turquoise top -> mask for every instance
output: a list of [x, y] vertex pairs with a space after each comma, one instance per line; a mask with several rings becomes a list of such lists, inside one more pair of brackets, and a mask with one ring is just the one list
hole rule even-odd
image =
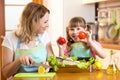
[[[38, 38], [39, 43], [35, 48], [27, 49], [20, 49], [20, 39], [18, 39], [18, 42], [16, 51], [15, 55], [15, 59], [24, 54], [31, 56], [35, 61], [36, 63], [40, 63], [44, 61], [46, 61], [47, 55], [47, 51], [45, 47]], [[36, 72], [38, 69], [38, 67], [32, 65], [32, 64], [29, 66], [27, 66], [23, 64], [22, 63], [18, 72]]]
[[70, 56], [83, 57], [93, 57], [91, 53], [90, 48], [86, 48], [86, 44], [82, 42], [78, 42], [80, 43], [73, 43], [71, 46], [70, 52]]

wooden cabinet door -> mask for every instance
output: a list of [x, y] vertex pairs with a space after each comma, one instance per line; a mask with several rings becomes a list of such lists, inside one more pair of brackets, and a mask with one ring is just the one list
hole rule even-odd
[[43, 4], [43, 0], [31, 0], [34, 2], [41, 4]]
[[5, 34], [5, 21], [4, 10], [5, 12], [4, 7], [4, 0], [0, 0], [0, 80], [5, 80], [2, 75], [1, 71], [2, 63], [2, 49], [1, 45], [3, 40], [2, 36], [6, 35]]
[[87, 4], [99, 2], [107, 1], [109, 0], [83, 0], [83, 4]]

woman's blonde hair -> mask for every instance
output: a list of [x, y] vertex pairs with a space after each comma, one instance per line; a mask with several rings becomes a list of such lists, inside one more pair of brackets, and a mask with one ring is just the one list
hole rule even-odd
[[73, 17], [69, 22], [68, 26], [66, 27], [66, 31], [67, 41], [68, 39], [67, 45], [70, 46], [73, 42], [74, 44], [74, 42], [70, 36], [68, 32], [69, 31], [68, 28], [72, 28], [80, 26], [84, 28], [85, 30], [86, 26], [86, 20], [85, 22], [84, 18], [80, 17]]
[[19, 39], [20, 37], [21, 42], [29, 43], [29, 42], [32, 38], [34, 36], [38, 34], [36, 31], [37, 31], [37, 27], [36, 26], [38, 23], [41, 17], [42, 18], [47, 12], [50, 13], [50, 11], [44, 6], [40, 4], [32, 2], [28, 3], [30, 4], [27, 4], [23, 11], [22, 15], [21, 16], [20, 24], [19, 24], [17, 32], [16, 30], [16, 35]]

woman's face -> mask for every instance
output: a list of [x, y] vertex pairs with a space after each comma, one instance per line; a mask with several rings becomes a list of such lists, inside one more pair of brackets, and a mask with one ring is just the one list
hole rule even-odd
[[48, 26], [49, 14], [50, 13], [46, 13], [40, 20], [39, 22], [38, 29], [38, 33], [43, 34], [47, 28]]
[[81, 31], [85, 31], [83, 27], [78, 26], [76, 27], [69, 27], [68, 29], [68, 33], [71, 38], [74, 42], [76, 42], [80, 41], [79, 36], [78, 38], [78, 33]]

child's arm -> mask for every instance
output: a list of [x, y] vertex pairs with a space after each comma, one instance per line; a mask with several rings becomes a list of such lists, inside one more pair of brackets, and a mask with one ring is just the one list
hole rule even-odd
[[66, 46], [64, 50], [64, 55], [69, 57], [70, 55], [70, 50], [68, 46]]
[[[94, 40], [90, 40], [89, 43], [89, 45], [93, 52], [94, 50], [96, 52], [96, 56], [97, 55], [101, 58], [105, 58], [106, 57], [105, 52], [103, 48], [100, 43]], [[94, 54], [93, 53], [93, 55], [94, 55]]]
[[59, 50], [59, 56], [70, 56], [70, 54], [68, 46], [65, 45], [67, 44], [61, 45], [57, 42], [57, 43]]

